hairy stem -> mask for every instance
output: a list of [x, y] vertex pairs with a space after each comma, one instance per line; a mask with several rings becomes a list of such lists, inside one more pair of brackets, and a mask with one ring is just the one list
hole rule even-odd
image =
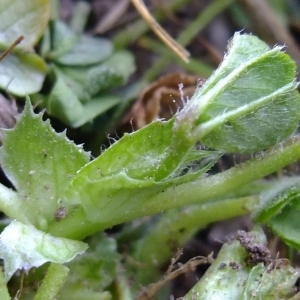
[[204, 203], [216, 198], [223, 197], [229, 193], [237, 190], [247, 184], [264, 177], [284, 167], [300, 158], [300, 135], [298, 134], [264, 153], [244, 163], [218, 174], [199, 179], [193, 182], [182, 183], [164, 190], [159, 191], [156, 195], [146, 201], [141, 201], [142, 205], [131, 207], [125, 215], [123, 206], [117, 207], [114, 211], [114, 216], [113, 220], [110, 213], [99, 212], [99, 217], [97, 222], [89, 221], [82, 207], [59, 222], [54, 223], [50, 228], [50, 233], [54, 235], [71, 238], [81, 239], [98, 231], [128, 221], [148, 215], [151, 215], [165, 211], [165, 210], [195, 203]]
[[49, 267], [48, 271], [34, 299], [35, 300], [49, 300], [56, 299], [61, 289], [67, 278], [70, 269], [63, 265], [52, 263]]

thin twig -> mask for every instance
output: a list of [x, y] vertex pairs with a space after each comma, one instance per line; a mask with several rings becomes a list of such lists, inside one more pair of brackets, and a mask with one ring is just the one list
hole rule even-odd
[[147, 8], [142, 0], [131, 0], [133, 4], [136, 8], [145, 21], [158, 37], [184, 61], [188, 63], [189, 59], [188, 58], [190, 55], [188, 51], [174, 40], [157, 22], [152, 16], [149, 12]]
[[21, 37], [18, 37], [8, 49], [3, 52], [0, 56], [0, 61], [4, 59], [19, 43], [24, 39], [24, 36], [19, 36]]
[[210, 265], [213, 261], [213, 256], [212, 258], [213, 252], [206, 257], [199, 256], [191, 259], [186, 263], [182, 265], [180, 265], [178, 269], [175, 270], [170, 272], [173, 268], [174, 267], [175, 259], [178, 259], [176, 254], [176, 257], [172, 259], [171, 266], [169, 267], [167, 272], [163, 278], [159, 281], [155, 283], [151, 284], [147, 287], [143, 288], [141, 292], [136, 299], [137, 300], [148, 300], [153, 299], [153, 296], [168, 282], [174, 279], [180, 275], [186, 273], [190, 271], [195, 271], [196, 267], [201, 264], [206, 264], [210, 263]]

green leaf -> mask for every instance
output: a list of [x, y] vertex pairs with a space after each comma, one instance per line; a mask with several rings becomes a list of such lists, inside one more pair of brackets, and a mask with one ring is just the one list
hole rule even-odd
[[265, 149], [284, 139], [295, 130], [300, 116], [300, 99], [296, 89], [297, 85], [295, 81], [296, 69], [295, 64], [288, 55], [280, 51], [280, 46], [270, 50], [265, 43], [253, 36], [236, 33], [230, 45], [229, 51], [224, 60], [217, 70], [203, 86], [199, 88], [183, 110], [177, 115], [174, 128], [177, 132], [188, 129], [192, 131], [190, 135], [181, 136], [187, 140], [200, 140], [205, 146], [229, 152], [252, 152]]
[[[83, 94], [85, 92], [79, 87], [72, 89], [72, 88], [75, 83], [72, 79], [61, 73], [59, 69], [55, 68], [54, 70], [56, 75], [56, 82], [49, 95], [50, 96], [44, 97], [40, 96], [44, 103], [43, 104], [47, 109], [48, 113], [58, 118], [73, 128], [79, 127], [88, 122], [93, 120], [96, 117], [116, 105], [121, 100], [120, 96], [108, 95], [100, 95], [91, 99], [87, 103], [83, 104], [77, 96], [80, 96], [88, 98], [88, 94]], [[35, 95], [35, 102], [38, 102], [39, 96]], [[75, 94], [78, 89], [79, 95]], [[80, 94], [81, 90], [82, 94]]]
[[49, 28], [50, 32], [47, 39], [43, 41], [44, 48], [47, 49], [47, 44], [51, 43], [51, 52], [43, 54], [48, 58], [58, 64], [66, 66], [82, 66], [82, 67], [96, 64], [102, 61], [112, 54], [113, 48], [112, 43], [108, 39], [96, 37], [92, 37], [87, 35], [77, 35], [64, 23], [60, 21], [51, 21]]
[[[76, 172], [89, 161], [89, 155], [84, 152], [82, 148], [77, 146], [66, 138], [65, 133], [56, 133], [50, 126], [49, 121], [43, 122], [42, 115], [35, 115], [28, 100], [24, 110], [14, 129], [4, 131], [3, 146], [0, 150], [0, 159], [1, 165], [6, 175], [17, 190], [19, 197], [20, 204], [23, 209], [19, 215], [26, 215], [29, 221], [38, 228], [46, 230], [49, 223], [54, 221], [56, 217], [56, 213], [58, 209], [63, 209], [67, 210], [72, 208], [71, 204], [67, 207], [62, 207], [61, 202], [61, 198], [62, 194], [73, 178]], [[7, 214], [12, 218], [18, 218], [18, 215]], [[26, 206], [22, 205], [26, 202]]]
[[[165, 122], [161, 121], [155, 121], [139, 130], [130, 134], [126, 134], [90, 164], [85, 167], [82, 171], [82, 175], [78, 173], [78, 177], [85, 177], [91, 180], [98, 180], [106, 176], [112, 176], [119, 173], [125, 174], [132, 179], [141, 180], [153, 179], [158, 180], [165, 177], [172, 176], [186, 156], [187, 151], [177, 152], [176, 149], [171, 148], [172, 142], [172, 134], [173, 120]], [[171, 154], [174, 155], [174, 161], [172, 165], [165, 166], [165, 162]]]
[[[79, 37], [63, 22], [58, 20], [53, 21], [52, 19], [49, 24], [46, 34], [43, 38], [43, 47], [45, 48], [45, 52], [46, 57], [50, 59], [54, 59], [71, 51], [78, 41]], [[51, 50], [48, 54], [46, 50]]]
[[120, 96], [108, 95], [100, 95], [93, 98], [87, 103], [83, 105], [83, 109], [82, 113], [78, 119], [74, 122], [73, 121], [72, 127], [76, 128], [81, 126], [88, 122], [92, 121], [94, 118], [104, 113], [116, 105], [121, 101], [121, 97]]
[[68, 262], [74, 259], [74, 257], [85, 252], [88, 247], [85, 243], [79, 241], [75, 241], [63, 238], [54, 237], [50, 235], [38, 230], [33, 225], [26, 225], [16, 221], [12, 221], [10, 225], [6, 227], [0, 236], [0, 257], [4, 260], [5, 270], [5, 278], [7, 282], [10, 279], [14, 272], [21, 268], [27, 272], [33, 267], [38, 267], [47, 262], [64, 263]]
[[[231, 241], [223, 245], [217, 257], [200, 280], [189, 292], [183, 299], [186, 300], [199, 299], [200, 295], [203, 300], [219, 299], [226, 300], [249, 300], [253, 298], [271, 300], [289, 299], [290, 293], [296, 281], [300, 274], [298, 270], [291, 267], [287, 261], [276, 260], [274, 261], [267, 257], [268, 249], [265, 247], [266, 241], [265, 237], [261, 229], [257, 228], [249, 233], [239, 233], [240, 236], [239, 241]], [[251, 252], [254, 257], [253, 265], [247, 262]], [[277, 269], [276, 264], [281, 266]], [[265, 265], [260, 261], [264, 261]]]
[[[82, 255], [73, 260], [67, 265], [71, 270], [70, 275], [60, 294], [61, 299], [75, 299], [82, 300], [86, 299], [87, 292], [89, 296], [89, 299], [100, 299], [96, 296], [100, 297], [106, 295], [106, 293], [103, 294], [104, 289], [107, 289], [114, 281], [117, 275], [119, 264], [121, 259], [121, 255], [117, 253], [117, 245], [115, 240], [106, 236], [105, 234], [97, 234], [88, 239], [89, 249]], [[86, 282], [88, 282], [88, 286], [87, 288]]]
[[300, 239], [299, 235], [300, 225], [300, 207], [299, 203], [300, 195], [299, 177], [284, 180], [275, 191], [271, 190], [263, 197], [261, 207], [255, 215], [255, 221], [265, 223], [288, 245], [300, 251]]
[[91, 100], [91, 95], [87, 90], [85, 86], [86, 83], [87, 73], [90, 68], [76, 67], [67, 67], [55, 65], [52, 69], [55, 69], [56, 76], [61, 78], [65, 82], [67, 86], [72, 92], [79, 99], [81, 103], [85, 103]]
[[[79, 199], [76, 201], [82, 201], [82, 205], [89, 218], [94, 221], [101, 219], [101, 221], [115, 222], [119, 217], [123, 215], [131, 217], [140, 212], [143, 208], [143, 203], [161, 191], [175, 184], [179, 184], [188, 180], [193, 180], [200, 177], [203, 173], [207, 171], [206, 164], [199, 170], [187, 174], [183, 176], [179, 176], [184, 168], [184, 163], [190, 163], [191, 157], [195, 158], [194, 148], [188, 149], [183, 145], [181, 149], [172, 147], [172, 137], [173, 119], [167, 122], [156, 121], [131, 134], [126, 134], [118, 141], [95, 160], [88, 164], [79, 171], [74, 179], [72, 184], [65, 194], [65, 199]], [[202, 151], [199, 151], [198, 159], [204, 156]], [[208, 152], [205, 158], [210, 157], [211, 152]], [[210, 158], [214, 160], [216, 153]], [[208, 158], [207, 163], [210, 166]], [[192, 151], [193, 155], [189, 155]]]
[[22, 50], [18, 50], [11, 53], [3, 59], [0, 63], [0, 88], [1, 88], [15, 95], [20, 96], [25, 96], [34, 93], [39, 92], [43, 84], [48, 68], [44, 60], [34, 53], [30, 52], [25, 52]]
[[95, 64], [101, 62], [111, 54], [113, 49], [110, 41], [106, 39], [102, 38], [96, 38], [82, 35], [79, 39], [77, 44], [67, 53], [57, 58], [55, 61], [61, 64], [71, 66], [86, 66]]
[[12, 1], [8, 0], [1, 0], [0, 3], [1, 20], [0, 25], [0, 43], [2, 44], [9, 45], [16, 40], [19, 36], [23, 35], [25, 38], [21, 43], [20, 47], [28, 49], [35, 45], [43, 33], [49, 20], [50, 14], [50, 0], [16, 0]]
[[134, 59], [130, 52], [124, 51], [116, 52], [101, 64], [90, 69], [87, 73], [85, 88], [91, 95], [95, 95], [102, 91], [123, 85], [131, 74], [135, 71]]

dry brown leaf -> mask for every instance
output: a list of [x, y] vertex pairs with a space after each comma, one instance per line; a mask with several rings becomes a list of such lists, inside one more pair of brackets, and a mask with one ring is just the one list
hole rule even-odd
[[197, 76], [180, 73], [176, 73], [174, 74], [169, 74], [161, 77], [156, 81], [147, 86], [140, 94], [137, 101], [134, 105], [131, 110], [126, 116], [123, 123], [127, 123], [132, 122], [132, 126], [136, 130], [150, 123], [155, 119], [170, 119], [175, 114], [177, 110], [181, 108], [186, 100], [193, 95], [197, 86], [198, 78]]

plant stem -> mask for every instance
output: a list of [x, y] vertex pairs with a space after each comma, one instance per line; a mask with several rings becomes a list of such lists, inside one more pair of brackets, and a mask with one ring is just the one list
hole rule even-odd
[[[136, 250], [132, 257], [145, 267], [139, 269], [134, 273], [135, 278], [134, 282], [138, 282], [139, 285], [146, 285], [158, 279], [155, 275], [159, 276], [161, 268], [174, 253], [174, 249], [182, 247], [197, 231], [204, 228], [211, 223], [243, 215], [249, 213], [249, 209], [252, 210], [259, 202], [259, 195], [240, 198], [216, 201], [200, 205], [193, 205], [186, 208], [171, 210], [164, 214], [161, 219], [142, 240], [139, 240]], [[165, 245], [158, 252], [157, 245]]]
[[114, 218], [111, 217], [112, 212], [108, 212], [102, 211], [96, 223], [88, 219], [82, 207], [59, 222], [54, 223], [50, 227], [49, 232], [55, 236], [66, 237], [76, 239], [81, 239], [96, 232], [115, 225], [145, 216], [159, 213], [169, 209], [196, 203], [204, 203], [216, 198], [223, 197], [229, 193], [237, 190], [247, 184], [264, 177], [284, 167], [300, 158], [300, 133], [264, 153], [246, 162], [221, 173], [203, 178], [197, 180], [193, 182], [182, 183], [164, 190], [158, 191], [156, 195], [146, 201], [141, 197], [140, 202], [132, 204], [127, 203], [127, 213], [124, 213], [124, 206], [114, 206]]
[[91, 6], [87, 3], [84, 1], [79, 1], [75, 3], [74, 10], [70, 24], [71, 29], [78, 35], [83, 33], [84, 29], [88, 19], [89, 15], [91, 11]]
[[70, 269], [63, 265], [59, 264], [51, 263], [49, 267], [46, 275], [34, 299], [35, 300], [51, 300], [56, 299], [61, 289], [67, 278]]
[[11, 300], [11, 298], [8, 291], [4, 276], [4, 274], [1, 267], [0, 268], [0, 290], [1, 300]]

